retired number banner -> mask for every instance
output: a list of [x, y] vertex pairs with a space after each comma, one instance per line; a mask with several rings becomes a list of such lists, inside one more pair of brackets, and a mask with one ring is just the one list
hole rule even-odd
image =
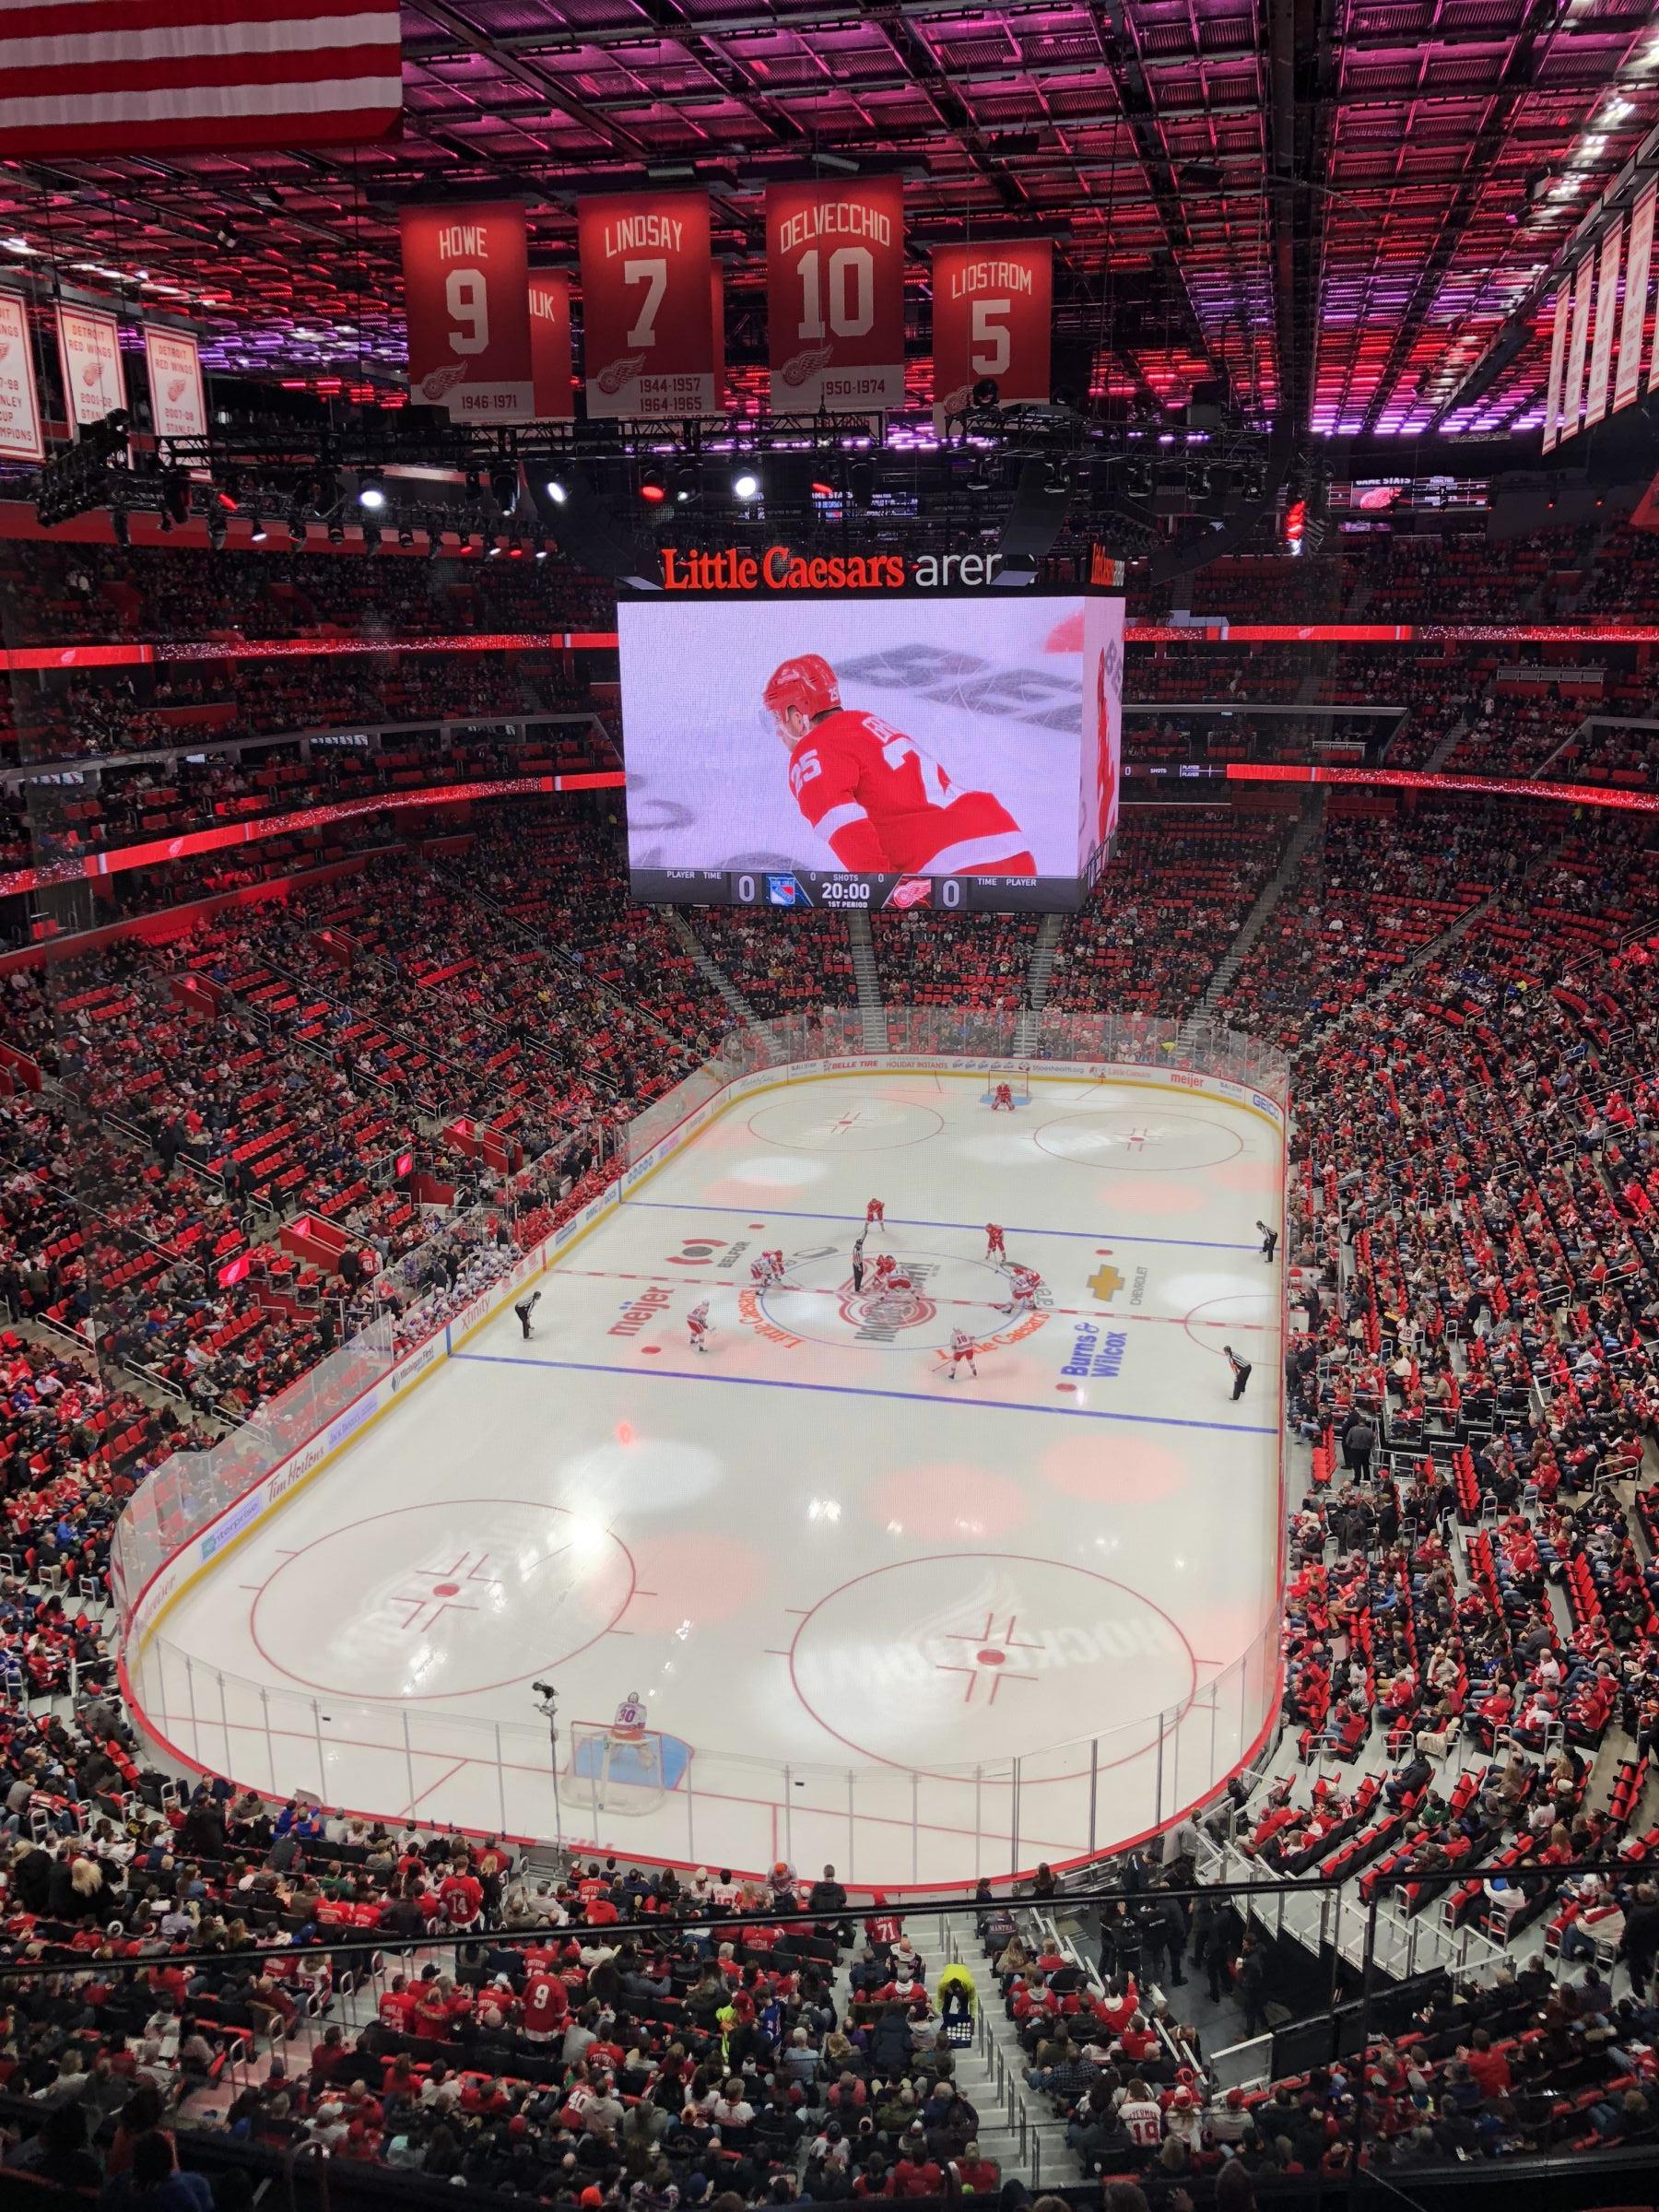
[[534, 395], [524, 209], [509, 204], [406, 207], [400, 214], [411, 400], [418, 404], [442, 406], [454, 421], [512, 421], [534, 418]]
[[0, 291], [0, 458], [40, 462], [45, 457], [27, 305], [19, 296]]
[[610, 196], [578, 201], [578, 219], [588, 416], [594, 418], [657, 418], [709, 415], [714, 410], [715, 377], [711, 288], [712, 253], [709, 204], [706, 193], [681, 191]]
[[115, 314], [100, 310], [60, 306], [56, 312], [60, 359], [70, 423], [74, 429], [89, 428], [102, 421], [112, 411], [127, 407], [127, 396]]
[[935, 427], [942, 429], [946, 417], [963, 411], [976, 384], [985, 378], [996, 382], [998, 405], [1047, 401], [1050, 396], [1050, 344], [1052, 300], [1052, 245], [1041, 243], [941, 247], [933, 255]]
[[1650, 182], [1638, 199], [1631, 219], [1625, 281], [1625, 292], [1613, 406], [1615, 411], [1633, 402], [1640, 391], [1646, 309], [1654, 228], [1655, 197], [1659, 187]]
[[536, 420], [571, 419], [574, 414], [570, 281], [560, 272], [531, 271], [528, 280], [534, 390], [534, 411]]
[[158, 437], [179, 439], [205, 439], [208, 433], [204, 386], [197, 341], [193, 335], [146, 324], [143, 332], [151, 400], [152, 428]]
[[896, 411], [904, 401], [903, 210], [901, 182], [895, 178], [832, 185], [815, 183], [768, 186], [765, 199], [771, 409], [773, 413]]

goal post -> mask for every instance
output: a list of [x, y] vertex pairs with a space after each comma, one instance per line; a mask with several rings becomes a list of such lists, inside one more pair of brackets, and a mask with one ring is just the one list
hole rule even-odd
[[1020, 1102], [1029, 1102], [1030, 1096], [1030, 1071], [1029, 1062], [987, 1068], [983, 1071], [982, 1098], [987, 1100], [994, 1099], [1000, 1084], [1006, 1083], [1014, 1099]]
[[689, 1755], [679, 1740], [653, 1730], [618, 1729], [614, 1724], [577, 1723], [571, 1728], [571, 1775], [581, 1795], [591, 1803], [596, 1812], [629, 1816], [648, 1815], [660, 1807], [683, 1776]]

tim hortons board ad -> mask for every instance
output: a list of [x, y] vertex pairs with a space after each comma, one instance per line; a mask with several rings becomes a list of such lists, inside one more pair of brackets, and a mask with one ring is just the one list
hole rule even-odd
[[904, 400], [903, 203], [901, 181], [892, 178], [830, 186], [816, 183], [768, 186], [765, 200], [771, 410], [775, 414], [896, 411]]
[[525, 220], [523, 207], [502, 204], [403, 208], [401, 223], [411, 401], [443, 407], [453, 421], [532, 420], [535, 409]]
[[578, 221], [588, 418], [642, 419], [702, 416], [714, 411], [716, 379], [712, 309], [710, 216], [707, 194], [694, 191], [607, 196], [578, 202]]

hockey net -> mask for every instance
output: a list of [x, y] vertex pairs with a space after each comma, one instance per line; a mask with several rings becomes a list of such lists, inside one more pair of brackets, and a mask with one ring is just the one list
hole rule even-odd
[[999, 1085], [1006, 1083], [1015, 1100], [1029, 1101], [1030, 1097], [1030, 1073], [1029, 1064], [989, 1068], [984, 1071], [983, 1096], [986, 1102], [994, 1099]]
[[658, 1731], [622, 1731], [610, 1724], [576, 1723], [571, 1729], [571, 1776], [580, 1796], [598, 1811], [621, 1815], [641, 1815], [653, 1812], [665, 1802], [670, 1785], [666, 1771], [665, 1740]]

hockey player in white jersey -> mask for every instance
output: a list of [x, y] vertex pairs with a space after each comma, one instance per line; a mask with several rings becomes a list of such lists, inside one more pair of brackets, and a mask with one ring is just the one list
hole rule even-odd
[[952, 1329], [947, 1379], [954, 1382], [957, 1378], [959, 1365], [965, 1362], [971, 1374], [977, 1380], [976, 1342], [970, 1332], [958, 1327]]

